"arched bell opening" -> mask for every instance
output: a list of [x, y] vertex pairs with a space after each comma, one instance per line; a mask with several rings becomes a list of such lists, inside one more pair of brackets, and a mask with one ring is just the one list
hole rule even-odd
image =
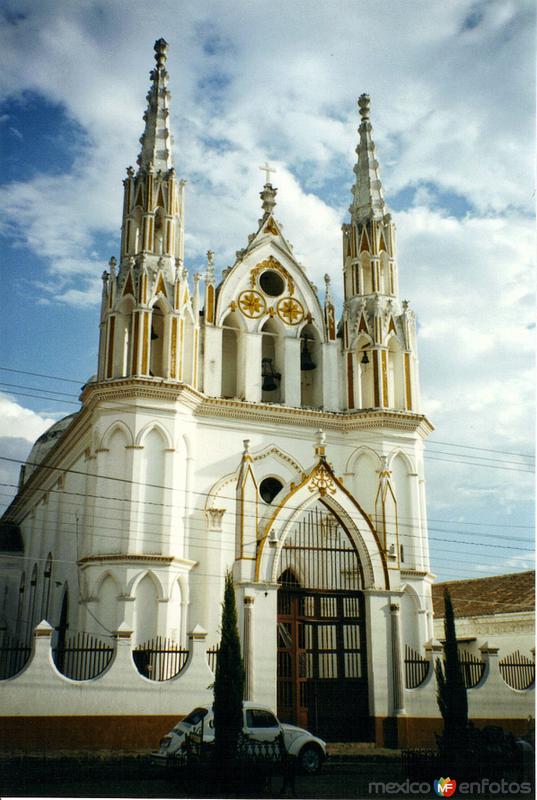
[[322, 407], [322, 352], [319, 334], [313, 324], [308, 324], [302, 329], [300, 337], [300, 360], [301, 382], [301, 406], [306, 407], [318, 408]]
[[241, 328], [237, 312], [234, 311], [227, 315], [222, 324], [222, 347], [221, 370], [221, 396], [225, 398], [233, 398], [239, 396], [239, 360], [240, 332]]
[[276, 403], [283, 401], [283, 367], [284, 359], [283, 344], [284, 336], [280, 325], [275, 319], [269, 319], [262, 327], [262, 335], [261, 388], [261, 402]]
[[371, 734], [370, 727], [367, 678], [366, 633], [363, 592], [364, 574], [358, 553], [349, 534], [336, 515], [319, 499], [296, 519], [281, 548], [278, 569], [280, 588], [278, 592], [278, 715], [282, 720], [307, 728], [327, 740], [367, 741]]
[[150, 358], [150, 375], [153, 377], [166, 377], [166, 339], [165, 335], [166, 321], [166, 308], [160, 300], [153, 306], [151, 320], [151, 335]]
[[374, 370], [373, 359], [376, 353], [371, 349], [372, 345], [371, 337], [364, 334], [359, 337], [357, 343], [357, 356], [356, 361], [359, 372], [360, 407], [365, 408], [370, 408], [374, 407]]

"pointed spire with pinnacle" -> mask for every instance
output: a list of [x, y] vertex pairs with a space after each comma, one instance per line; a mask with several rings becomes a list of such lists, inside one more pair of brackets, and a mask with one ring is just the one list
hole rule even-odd
[[171, 137], [169, 127], [169, 105], [170, 93], [167, 86], [168, 74], [166, 67], [168, 43], [162, 38], [154, 44], [156, 66], [150, 73], [152, 85], [147, 95], [148, 105], [147, 110], [144, 115], [145, 129], [140, 139], [142, 146], [137, 162], [141, 170], [146, 170], [152, 167], [155, 172], [161, 171], [166, 172], [173, 166], [171, 147]]
[[370, 96], [362, 93], [358, 101], [361, 122], [358, 131], [360, 135], [360, 140], [356, 150], [358, 161], [354, 168], [356, 180], [352, 190], [353, 194], [353, 200], [349, 209], [353, 220], [361, 222], [370, 219], [381, 219], [387, 212], [378, 170], [378, 162], [375, 157], [375, 146], [371, 138], [372, 126], [370, 120]]

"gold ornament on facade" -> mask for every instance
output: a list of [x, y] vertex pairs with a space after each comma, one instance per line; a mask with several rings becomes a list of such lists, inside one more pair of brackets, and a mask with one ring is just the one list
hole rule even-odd
[[289, 325], [296, 325], [300, 323], [304, 317], [304, 310], [300, 302], [293, 298], [284, 298], [277, 303], [277, 312], [280, 318]]
[[328, 492], [332, 494], [336, 494], [336, 487], [329, 471], [324, 464], [321, 464], [316, 471], [308, 485], [308, 489], [312, 492], [318, 491], [321, 496], [325, 496]]
[[266, 226], [265, 227], [263, 232], [265, 233], [269, 233], [273, 235], [277, 235], [279, 232], [277, 227], [273, 219], [270, 219]]
[[254, 288], [259, 277], [264, 270], [273, 270], [279, 273], [287, 282], [289, 294], [293, 296], [295, 288], [294, 282], [290, 274], [280, 262], [271, 255], [268, 259], [257, 264], [251, 271], [250, 276], [250, 284], [252, 288]]
[[266, 304], [262, 295], [254, 290], [242, 292], [239, 296], [238, 303], [241, 312], [246, 316], [253, 319], [261, 317], [266, 311]]

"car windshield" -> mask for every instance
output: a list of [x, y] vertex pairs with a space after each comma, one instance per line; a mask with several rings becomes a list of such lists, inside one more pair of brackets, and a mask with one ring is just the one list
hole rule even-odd
[[186, 716], [181, 722], [191, 725], [195, 725], [199, 723], [208, 713], [208, 709], [199, 707], [195, 709]]

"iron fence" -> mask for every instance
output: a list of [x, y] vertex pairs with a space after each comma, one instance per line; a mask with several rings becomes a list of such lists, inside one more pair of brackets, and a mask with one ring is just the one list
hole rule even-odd
[[30, 658], [31, 650], [31, 644], [28, 642], [22, 642], [15, 638], [6, 634], [0, 640], [0, 680], [11, 678], [21, 671]]
[[408, 645], [405, 645], [405, 678], [406, 688], [411, 689], [419, 687], [425, 680], [429, 673], [431, 661], [419, 655], [419, 653]]
[[527, 689], [535, 683], [535, 662], [523, 655], [518, 650], [513, 653], [506, 656], [499, 661], [499, 667], [503, 680], [512, 688], [518, 690], [523, 690]]
[[114, 647], [85, 632], [80, 632], [59, 642], [52, 652], [54, 662], [58, 670], [67, 677], [74, 680], [89, 680], [98, 676], [105, 671], [112, 659], [114, 651]]
[[207, 650], [207, 655], [209, 666], [211, 670], [214, 674], [216, 673], [217, 659], [218, 661], [219, 646], [215, 646]]
[[183, 670], [188, 660], [189, 650], [182, 647], [172, 639], [160, 636], [139, 645], [133, 650], [133, 658], [138, 671], [147, 678], [157, 681], [164, 681], [176, 676]]
[[481, 680], [484, 672], [485, 664], [481, 659], [476, 657], [465, 651], [459, 651], [458, 655], [461, 672], [464, 684], [467, 689], [475, 687]]

